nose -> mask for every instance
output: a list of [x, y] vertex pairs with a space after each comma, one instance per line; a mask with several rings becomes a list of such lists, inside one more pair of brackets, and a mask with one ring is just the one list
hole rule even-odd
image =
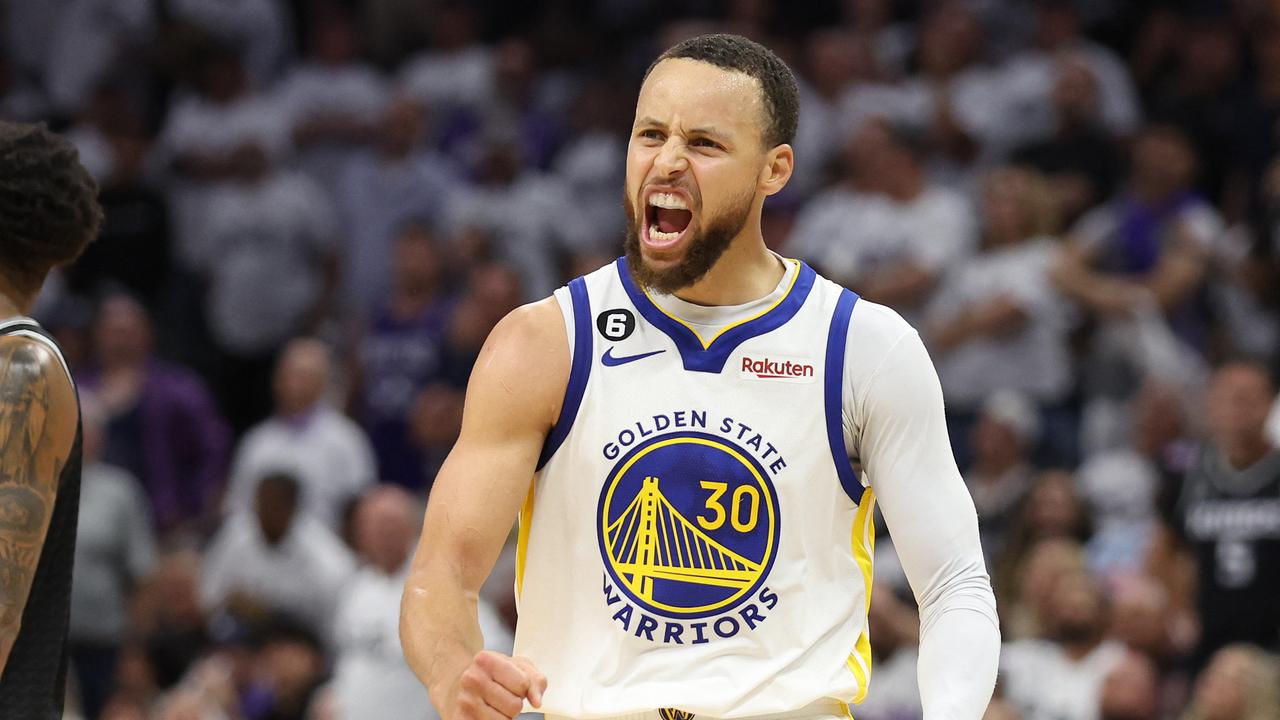
[[683, 140], [673, 135], [666, 140], [655, 159], [654, 168], [663, 177], [674, 177], [684, 172], [689, 167], [685, 153], [685, 146]]

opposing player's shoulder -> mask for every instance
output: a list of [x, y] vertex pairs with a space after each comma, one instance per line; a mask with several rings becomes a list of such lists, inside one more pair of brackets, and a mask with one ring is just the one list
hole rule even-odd
[[0, 411], [10, 422], [37, 423], [41, 433], [51, 433], [61, 451], [69, 448], [76, 429], [77, 403], [73, 386], [67, 370], [57, 351], [46, 342], [20, 335], [0, 336]]
[[57, 353], [48, 343], [21, 335], [0, 335], [0, 368], [3, 368], [3, 374], [0, 378], [0, 385], [7, 389], [38, 383], [54, 388], [64, 388], [71, 391], [70, 378], [62, 360]]

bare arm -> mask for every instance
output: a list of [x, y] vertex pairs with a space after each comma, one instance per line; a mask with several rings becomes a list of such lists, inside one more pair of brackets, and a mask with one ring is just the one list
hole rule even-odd
[[53, 351], [41, 344], [25, 338], [9, 336], [0, 339], [0, 537], [0, 670], [2, 674], [20, 629], [22, 617], [50, 521], [60, 473], [68, 460], [76, 432], [77, 405], [70, 381]]
[[1155, 268], [1139, 284], [1144, 287], [1155, 297], [1161, 308], [1167, 311], [1179, 304], [1198, 286], [1204, 276], [1207, 260], [1204, 253], [1199, 247], [1188, 226], [1184, 223], [1176, 231], [1177, 240], [1163, 252]]
[[1090, 257], [1088, 252], [1075, 243], [1068, 241], [1063, 246], [1058, 261], [1051, 271], [1050, 276], [1056, 287], [1069, 297], [1094, 312], [1104, 315], [1113, 315], [1127, 312], [1134, 302], [1132, 287], [1125, 281], [1094, 271], [1090, 266]]
[[[435, 481], [419, 547], [406, 585], [401, 610], [401, 641], [409, 664], [428, 689], [432, 702], [445, 718], [515, 716], [525, 693], [535, 703], [540, 701], [536, 671], [492, 653], [482, 653], [483, 642], [477, 619], [477, 598], [529, 490], [542, 444], [557, 416], [568, 379], [570, 359], [564, 321], [554, 298], [515, 310], [497, 325], [486, 341], [469, 382], [461, 434]], [[484, 694], [486, 679], [502, 683], [515, 696], [495, 699]], [[513, 674], [516, 669], [526, 670], [524, 679]]]
[[1058, 263], [1051, 273], [1051, 277], [1059, 289], [1072, 298], [1094, 311], [1105, 315], [1128, 314], [1147, 293], [1155, 298], [1160, 307], [1166, 311], [1180, 303], [1202, 280], [1205, 272], [1205, 258], [1187, 226], [1183, 225], [1177, 231], [1177, 240], [1161, 253], [1161, 257], [1156, 266], [1145, 276], [1132, 279], [1122, 278], [1095, 271], [1090, 266], [1090, 257], [1086, 251], [1072, 243], [1066, 243]]

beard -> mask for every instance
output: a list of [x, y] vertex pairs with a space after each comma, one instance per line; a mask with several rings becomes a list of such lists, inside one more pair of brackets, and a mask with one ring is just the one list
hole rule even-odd
[[640, 235], [642, 226], [642, 218], [638, 216], [631, 198], [624, 193], [624, 202], [628, 221], [624, 247], [628, 267], [633, 280], [643, 287], [665, 294], [670, 294], [693, 285], [707, 274], [742, 230], [749, 218], [754, 195], [749, 192], [730, 203], [724, 211], [706, 221], [682, 241], [686, 246], [683, 257], [675, 266], [664, 269], [651, 267], [643, 258]]

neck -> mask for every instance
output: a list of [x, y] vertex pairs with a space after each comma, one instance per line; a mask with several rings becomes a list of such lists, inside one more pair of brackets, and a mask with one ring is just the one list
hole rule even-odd
[[1139, 201], [1148, 205], [1159, 205], [1174, 197], [1178, 190], [1177, 188], [1165, 188], [1143, 183], [1139, 183], [1134, 186], [1134, 195]]
[[0, 281], [0, 317], [11, 317], [17, 315], [28, 315], [35, 301], [35, 293], [25, 293], [19, 292], [8, 282]]
[[1066, 655], [1074, 661], [1080, 661], [1095, 649], [1100, 643], [1100, 639], [1096, 638], [1092, 638], [1088, 640], [1078, 642], [1064, 643], [1062, 647]]
[[291, 421], [300, 419], [310, 414], [319, 404], [319, 400], [315, 400], [295, 407], [282, 408], [277, 412], [278, 417], [287, 421]]
[[729, 247], [705, 276], [694, 284], [676, 292], [676, 297], [687, 302], [707, 306], [720, 306], [744, 304], [765, 296], [772, 292], [783, 277], [786, 268], [765, 245], [757, 222], [750, 236], [745, 236], [747, 231], [735, 238]]

